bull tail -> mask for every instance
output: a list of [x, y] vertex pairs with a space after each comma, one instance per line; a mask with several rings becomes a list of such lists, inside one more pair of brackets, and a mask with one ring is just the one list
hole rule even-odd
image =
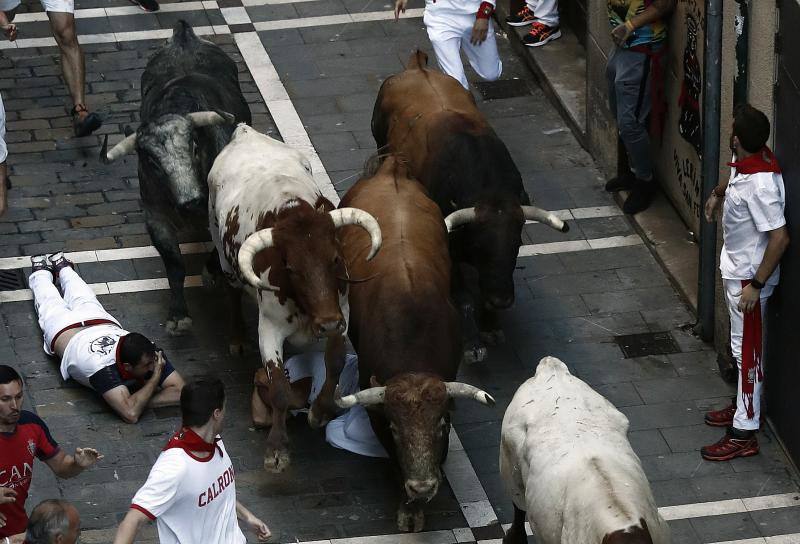
[[175, 24], [173, 28], [172, 43], [180, 47], [186, 47], [189, 43], [198, 39], [191, 26], [184, 20], [180, 19]]
[[428, 55], [424, 52], [418, 49], [414, 52], [413, 52], [410, 58], [406, 70], [416, 69], [423, 69], [427, 67], [428, 61]]

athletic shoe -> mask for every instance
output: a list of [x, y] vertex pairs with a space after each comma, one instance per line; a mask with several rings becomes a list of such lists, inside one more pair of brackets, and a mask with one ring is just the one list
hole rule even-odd
[[724, 437], [715, 444], [701, 448], [701, 455], [704, 459], [712, 461], [725, 461], [740, 457], [752, 456], [759, 453], [759, 448], [755, 433], [754, 431], [742, 431], [729, 427]]
[[605, 190], [609, 192], [617, 192], [623, 190], [629, 190], [633, 187], [635, 180], [633, 173], [628, 171], [616, 177], [609, 179], [605, 185]]
[[636, 179], [629, 195], [623, 205], [622, 209], [625, 214], [633, 215], [647, 209], [651, 203], [655, 195], [656, 189], [654, 180], [647, 181]]
[[48, 256], [48, 260], [52, 269], [53, 273], [57, 276], [63, 268], [69, 267], [74, 269], [74, 263], [66, 258], [63, 252], [58, 252]]
[[53, 269], [46, 255], [37, 255], [31, 257], [32, 273], [37, 272], [42, 270], [46, 270], [53, 273]]
[[133, 4], [139, 6], [143, 11], [150, 12], [154, 12], [159, 11], [160, 7], [156, 0], [130, 0]]
[[505, 20], [508, 25], [516, 27], [520, 27], [525, 26], [531, 24], [535, 21], [535, 16], [533, 11], [526, 5], [516, 14], [507, 16]]
[[523, 37], [523, 45], [531, 47], [537, 47], [542, 46], [562, 36], [562, 34], [558, 26], [552, 27], [539, 22], [534, 22], [530, 31], [527, 35]]
[[707, 425], [718, 427], [728, 427], [732, 425], [737, 408], [734, 398], [734, 402], [728, 406], [722, 409], [706, 413], [704, 419]]
[[[90, 135], [102, 125], [102, 121], [100, 117], [97, 113], [90, 113], [84, 104], [78, 104], [72, 108], [71, 113], [73, 120], [73, 125], [74, 135], [77, 137], [82, 137]], [[80, 113], [87, 113], [81, 117]]]

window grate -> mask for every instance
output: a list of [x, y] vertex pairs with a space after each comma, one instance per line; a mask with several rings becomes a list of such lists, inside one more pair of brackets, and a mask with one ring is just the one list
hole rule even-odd
[[23, 278], [22, 273], [20, 269], [12, 269], [10, 270], [0, 270], [0, 291], [13, 291], [26, 288]]
[[670, 332], [656, 332], [628, 335], [616, 336], [615, 340], [624, 354], [625, 358], [631, 358], [652, 355], [662, 355], [681, 352]]
[[508, 79], [510, 80], [482, 81], [473, 83], [484, 100], [503, 99], [531, 95], [532, 91], [529, 80], [519, 79]]

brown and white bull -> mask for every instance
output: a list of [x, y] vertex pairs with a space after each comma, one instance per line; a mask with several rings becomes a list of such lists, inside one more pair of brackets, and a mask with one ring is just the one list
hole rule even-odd
[[520, 386], [505, 413], [501, 430], [500, 473], [514, 504], [514, 522], [504, 538], [504, 544], [525, 544], [527, 540], [524, 525], [527, 518], [539, 544], [670, 544], [670, 530], [659, 513], [641, 464], [627, 439], [628, 421], [611, 403], [581, 380], [571, 375], [566, 365], [555, 357], [545, 357], [539, 362], [535, 375]]
[[252, 404], [254, 422], [260, 426], [270, 426], [264, 463], [266, 470], [281, 472], [290, 463], [289, 444], [285, 423], [288, 407], [289, 385], [283, 370], [283, 344], [286, 339], [295, 345], [304, 345], [326, 336], [326, 381], [309, 414], [309, 423], [315, 427], [324, 425], [334, 413], [333, 394], [344, 359], [344, 338], [348, 314], [346, 272], [340, 254], [336, 230], [345, 225], [360, 225], [369, 241], [369, 250], [363, 257], [370, 260], [381, 246], [380, 229], [374, 218], [359, 209], [336, 209], [320, 192], [312, 179], [310, 161], [300, 152], [241, 123], [233, 133], [231, 140], [216, 159], [209, 175], [209, 221], [224, 273], [236, 285], [244, 283], [254, 286], [259, 310], [259, 347], [264, 367], [256, 373]]
[[424, 524], [423, 505], [435, 496], [442, 478], [440, 467], [446, 452], [450, 426], [449, 413], [452, 398], [470, 398], [487, 405], [495, 404], [490, 395], [472, 386], [454, 381], [461, 358], [459, 316], [449, 297], [451, 268], [446, 230], [441, 212], [419, 183], [408, 179], [405, 167], [389, 155], [372, 177], [358, 181], [346, 194], [341, 204], [365, 210], [377, 218], [383, 238], [381, 253], [369, 263], [365, 258], [371, 251], [369, 238], [361, 231], [348, 226], [341, 232], [342, 252], [354, 282], [350, 287], [350, 313], [349, 336], [359, 356], [360, 392], [336, 400], [342, 408], [360, 404], [367, 407], [373, 429], [386, 450], [398, 462], [404, 496], [398, 510], [398, 526], [401, 531], [422, 531]]
[[[427, 56], [419, 50], [411, 56], [405, 71], [385, 79], [375, 104], [372, 120], [372, 131], [378, 148], [408, 157], [410, 174], [422, 183], [447, 219], [448, 227], [456, 230], [452, 233], [450, 248], [454, 266], [454, 297], [463, 315], [466, 361], [483, 360], [487, 350], [482, 342], [495, 343], [504, 338], [494, 311], [510, 307], [514, 300], [513, 274], [521, 241], [521, 232], [526, 219], [541, 222], [563, 232], [568, 230], [567, 225], [553, 214], [531, 205], [520, 175], [508, 150], [478, 109], [472, 96], [452, 77], [427, 68]], [[463, 263], [477, 269], [481, 303], [473, 305], [465, 287], [460, 268]]]

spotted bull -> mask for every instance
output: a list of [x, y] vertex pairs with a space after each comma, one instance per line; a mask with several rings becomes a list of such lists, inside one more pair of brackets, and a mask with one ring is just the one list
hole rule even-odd
[[442, 478], [440, 467], [446, 453], [450, 426], [449, 410], [452, 398], [469, 398], [491, 406], [495, 402], [488, 394], [472, 386], [454, 381], [461, 357], [459, 316], [449, 297], [451, 267], [446, 230], [440, 210], [427, 196], [423, 186], [407, 177], [406, 168], [390, 155], [380, 166], [375, 175], [361, 180], [348, 191], [341, 204], [365, 210], [377, 218], [383, 237], [382, 251], [373, 261], [364, 258], [370, 251], [370, 240], [363, 232], [351, 227], [342, 230], [342, 252], [351, 276], [349, 336], [358, 354], [361, 392], [336, 400], [340, 407], [349, 407], [359, 403], [367, 407], [372, 427], [385, 448], [398, 463], [403, 495], [396, 520], [401, 531], [422, 531], [424, 524], [423, 505], [436, 495]]
[[[431, 197], [447, 217], [448, 229], [456, 229], [451, 238], [450, 250], [455, 266], [453, 287], [454, 295], [463, 314], [465, 330], [465, 361], [483, 360], [486, 350], [480, 340], [492, 343], [502, 339], [494, 310], [511, 307], [514, 300], [513, 273], [521, 240], [521, 230], [526, 219], [543, 222], [558, 230], [566, 232], [568, 226], [552, 214], [532, 206], [523, 186], [521, 177], [506, 147], [479, 112], [471, 95], [452, 77], [426, 68], [427, 56], [419, 51], [412, 55], [406, 70], [385, 80], [378, 95], [372, 118], [372, 132], [379, 148], [408, 157], [410, 173], [425, 185]], [[472, 307], [460, 269], [463, 263], [476, 268], [482, 303], [477, 305], [480, 335], [475, 327]]]
[[348, 315], [346, 274], [337, 239], [337, 229], [346, 225], [359, 225], [368, 236], [369, 251], [363, 256], [370, 260], [381, 246], [380, 228], [372, 216], [360, 210], [346, 208], [337, 210], [320, 192], [312, 179], [310, 161], [300, 152], [241, 123], [235, 130], [230, 142], [217, 157], [209, 175], [209, 222], [223, 271], [233, 285], [249, 284], [254, 287], [259, 313], [258, 331], [260, 352], [264, 368], [257, 372], [252, 401], [254, 422], [270, 427], [264, 463], [266, 470], [281, 472], [290, 463], [289, 444], [285, 422], [288, 408], [289, 385], [283, 370], [283, 342], [288, 339], [292, 344], [303, 345], [320, 338], [326, 338], [326, 381], [309, 414], [309, 423], [314, 427], [326, 424], [334, 412], [333, 392], [344, 361], [344, 337]]
[[[191, 328], [192, 323], [183, 293], [185, 270], [179, 244], [179, 234], [187, 231], [204, 237], [208, 228], [206, 211], [208, 198], [207, 177], [215, 158], [229, 140], [236, 122], [251, 123], [251, 113], [239, 86], [237, 66], [220, 47], [197, 37], [186, 22], [180, 20], [174, 27], [172, 36], [149, 60], [141, 79], [140, 127], [108, 151], [106, 137], [100, 157], [102, 162], [111, 162], [135, 150], [138, 156], [138, 173], [141, 197], [148, 232], [155, 247], [164, 261], [171, 291], [171, 299], [166, 328], [172, 334], [179, 334]], [[209, 265], [218, 268], [216, 256], [210, 255]]]

